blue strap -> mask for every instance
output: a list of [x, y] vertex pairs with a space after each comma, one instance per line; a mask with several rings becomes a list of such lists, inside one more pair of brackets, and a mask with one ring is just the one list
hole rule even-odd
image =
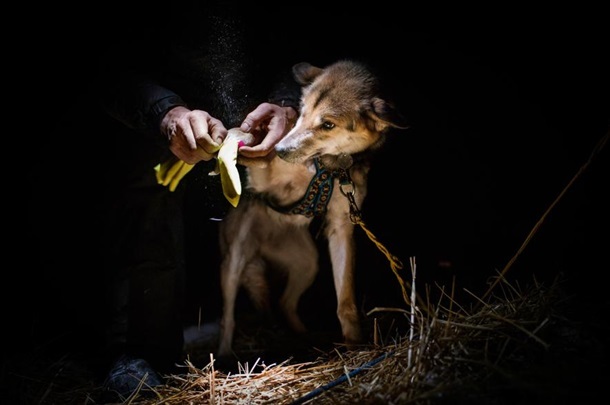
[[317, 158], [314, 161], [316, 173], [311, 180], [307, 190], [302, 199], [291, 205], [286, 207], [279, 207], [269, 204], [274, 209], [279, 212], [291, 214], [298, 214], [303, 215], [309, 218], [322, 215], [326, 212], [328, 203], [332, 195], [334, 184], [334, 172], [327, 169], [321, 165]]

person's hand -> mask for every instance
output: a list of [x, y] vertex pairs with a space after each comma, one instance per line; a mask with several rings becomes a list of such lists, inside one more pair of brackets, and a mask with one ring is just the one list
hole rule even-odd
[[178, 106], [167, 112], [161, 123], [161, 131], [168, 136], [170, 151], [179, 159], [191, 165], [193, 165], [200, 161], [209, 161], [214, 157], [227, 134], [227, 130], [224, 126], [221, 121], [213, 117], [207, 112], [200, 110], [190, 110], [186, 107]]
[[246, 116], [240, 127], [243, 132], [251, 133], [254, 137], [254, 142], [240, 147], [238, 160], [241, 165], [253, 165], [264, 166], [268, 160], [274, 156], [274, 147], [290, 130], [294, 125], [298, 117], [298, 113], [291, 107], [283, 107], [275, 104], [267, 103], [262, 103]]

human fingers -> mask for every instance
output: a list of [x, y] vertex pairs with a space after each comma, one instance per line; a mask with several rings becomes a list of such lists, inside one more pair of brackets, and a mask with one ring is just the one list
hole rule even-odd
[[208, 132], [214, 142], [219, 145], [223, 143], [224, 139], [228, 136], [228, 131], [222, 122], [218, 119], [214, 118], [210, 116], [208, 123]]
[[284, 117], [280, 115], [281, 116], [273, 116], [267, 125], [267, 132], [258, 144], [249, 145], [243, 146], [239, 151], [241, 155], [247, 158], [256, 158], [268, 155], [274, 150], [274, 146], [279, 142], [288, 131], [287, 122]]
[[189, 164], [193, 165], [201, 161], [208, 161], [212, 159], [215, 155], [215, 153], [210, 153], [206, 152], [203, 148], [199, 147], [195, 149], [191, 149], [191, 148], [179, 143], [170, 144], [169, 148], [174, 155], [181, 160]]
[[162, 130], [167, 135], [169, 143], [169, 148], [175, 156], [187, 163], [193, 165], [202, 160], [207, 161], [212, 159], [219, 147], [218, 142], [214, 141], [207, 131], [211, 128], [215, 131], [215, 136], [221, 138], [225, 129], [221, 122], [210, 116], [207, 112], [200, 110], [190, 110], [182, 106], [178, 106], [170, 110], [163, 119], [161, 124]]
[[270, 103], [265, 102], [259, 105], [245, 117], [240, 127], [243, 132], [247, 132], [249, 133], [260, 126], [263, 123], [269, 120], [269, 117], [276, 112], [276, 107], [278, 108], [280, 107]]
[[167, 136], [170, 144], [170, 148], [174, 148], [178, 150], [187, 149], [195, 150], [197, 146], [191, 126], [190, 121], [190, 117], [191, 111], [184, 107], [179, 106], [170, 110], [162, 120], [162, 130]]
[[296, 119], [296, 111], [289, 107], [282, 107], [278, 105], [269, 103], [262, 103], [245, 118], [241, 128], [248, 127], [251, 125], [256, 125], [250, 132], [254, 134], [256, 141], [247, 145], [240, 149], [240, 154], [247, 158], [256, 158], [265, 156], [272, 152], [274, 147], [288, 132], [292, 126], [292, 122]]
[[192, 129], [189, 125], [185, 125], [181, 126], [177, 126], [169, 140], [169, 149], [176, 157], [185, 162], [193, 165], [202, 160], [207, 161], [213, 158], [213, 154], [207, 152], [202, 148], [198, 147]]
[[[199, 110], [195, 110], [191, 112], [189, 119], [191, 130], [197, 146], [209, 154], [213, 154], [217, 152], [220, 147], [220, 144], [226, 132], [226, 130], [220, 121], [214, 118], [207, 112]], [[220, 141], [220, 143], [215, 140], [214, 137]]]

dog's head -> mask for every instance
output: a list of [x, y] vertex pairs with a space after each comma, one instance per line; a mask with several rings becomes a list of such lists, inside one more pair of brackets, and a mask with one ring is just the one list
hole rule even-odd
[[317, 156], [346, 154], [352, 155], [369, 150], [377, 149], [385, 140], [384, 135], [390, 127], [407, 128], [402, 118], [390, 103], [379, 97], [379, 81], [362, 63], [343, 59], [322, 69], [305, 62], [293, 66], [293, 72], [296, 80], [303, 85], [299, 118], [294, 127], [275, 147], [278, 156], [289, 162], [300, 163]]

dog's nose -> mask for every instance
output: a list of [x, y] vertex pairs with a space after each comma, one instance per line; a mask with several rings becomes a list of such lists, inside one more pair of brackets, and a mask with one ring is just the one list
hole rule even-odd
[[286, 148], [276, 145], [275, 147], [275, 151], [278, 156], [283, 159], [286, 160], [286, 158], [289, 154], [289, 152]]
[[275, 150], [277, 155], [283, 160], [292, 163], [298, 163], [302, 155], [298, 149], [289, 147], [278, 147], [276, 144]]

